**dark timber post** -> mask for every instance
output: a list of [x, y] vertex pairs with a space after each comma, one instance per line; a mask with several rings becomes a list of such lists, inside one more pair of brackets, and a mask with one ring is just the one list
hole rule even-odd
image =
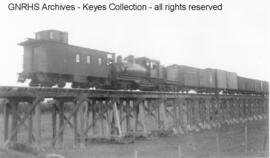
[[28, 143], [31, 144], [32, 142], [33, 130], [32, 132], [33, 128], [33, 111], [29, 114], [28, 121]]
[[163, 130], [167, 130], [168, 128], [168, 124], [167, 113], [166, 115], [167, 111], [166, 113], [167, 109], [166, 108], [167, 104], [166, 100], [163, 98], [162, 98], [159, 103], [160, 103], [159, 106], [159, 111], [162, 121], [163, 126]]
[[74, 130], [73, 128], [74, 136], [74, 146], [77, 146], [78, 142], [77, 131], [77, 111], [75, 111], [73, 116], [73, 120]]
[[86, 100], [85, 102], [81, 103], [84, 104], [79, 108], [80, 118], [80, 147], [84, 147], [85, 145], [85, 138], [84, 129], [85, 131], [84, 127], [85, 123], [85, 118], [84, 114], [87, 104]]
[[[89, 118], [90, 112], [91, 100], [89, 100], [86, 105], [86, 109], [85, 112], [86, 110], [85, 119], [85, 127], [87, 128], [89, 125]], [[84, 135], [87, 137], [88, 132]]]
[[93, 100], [92, 101], [91, 110], [92, 114], [91, 118], [92, 116], [91, 121], [93, 126], [92, 129], [92, 134], [95, 135], [96, 135], [96, 125], [95, 121], [96, 113], [96, 102], [97, 101]]
[[147, 128], [145, 122], [145, 107], [149, 107], [148, 101], [147, 100], [143, 100], [139, 105], [139, 112], [141, 112], [141, 117], [142, 117], [141, 121], [143, 125], [143, 134], [146, 134], [147, 132]]
[[[154, 105], [157, 111], [158, 127], [158, 130], [162, 129], [161, 128], [161, 123], [160, 110], [159, 105]], [[150, 106], [149, 104], [148, 106]], [[157, 107], [156, 108], [156, 106], [157, 106]]]
[[104, 131], [105, 133], [104, 128], [104, 115], [103, 110], [104, 112], [103, 108], [104, 110], [104, 105], [102, 99], [99, 103], [99, 115], [101, 115], [100, 120], [101, 135], [102, 136], [104, 136]]
[[16, 101], [12, 101], [11, 99], [10, 106], [11, 104], [12, 118], [11, 133], [15, 132], [12, 138], [11, 137], [11, 141], [12, 141], [16, 142], [17, 140], [17, 131], [14, 130], [16, 130], [18, 118], [17, 119], [18, 115], [18, 102]]
[[179, 112], [178, 108], [179, 110], [179, 105], [177, 104], [179, 104], [177, 100], [173, 102], [174, 116], [174, 122], [176, 131], [179, 131], [179, 118], [178, 120], [179, 117], [178, 110]]
[[131, 114], [132, 110], [132, 100], [130, 99], [126, 101], [127, 110], [126, 108], [127, 112], [126, 113], [126, 123], [127, 133], [129, 134], [132, 129], [132, 122], [131, 124], [132, 116], [131, 118], [132, 112]]
[[[63, 101], [59, 101], [59, 105], [58, 103], [59, 107], [59, 128], [60, 130], [63, 126], [64, 124], [64, 102]], [[63, 147], [64, 132], [63, 130], [60, 134], [59, 141], [60, 146]]]
[[243, 116], [244, 120], [246, 120], [248, 111], [248, 107], [246, 101], [246, 99], [243, 99], [243, 107], [244, 111], [243, 109], [244, 113], [243, 111], [244, 115]]
[[259, 114], [262, 118], [264, 111], [264, 106], [263, 108], [264, 104], [263, 106], [264, 102], [264, 99], [263, 99], [259, 101], [259, 106], [258, 104], [259, 108], [259, 111], [260, 109]]
[[9, 103], [5, 102], [7, 103], [4, 103], [4, 142], [8, 139], [9, 127], [9, 110], [10, 112], [9, 107]]
[[36, 134], [35, 137], [38, 144], [40, 143], [41, 135], [41, 111], [40, 104], [38, 104], [35, 109], [35, 122], [36, 128], [35, 126], [36, 130]]
[[210, 103], [211, 103], [210, 99], [206, 99], [205, 102], [205, 122], [207, 126], [208, 130], [209, 129], [210, 119], [210, 107], [211, 109]]
[[188, 124], [188, 111], [187, 100], [185, 99], [183, 99], [182, 103], [181, 101], [180, 112], [180, 119], [181, 125], [185, 132], [189, 129], [187, 128]]
[[200, 115], [200, 105], [199, 101], [200, 103], [200, 98], [196, 99], [193, 100], [194, 114], [193, 112], [194, 116], [193, 114], [193, 119], [194, 123], [193, 121], [193, 127], [195, 127], [197, 132], [199, 129], [198, 130], [198, 126], [201, 120]]
[[189, 132], [192, 128], [193, 122], [193, 115], [192, 112], [193, 114], [193, 109], [192, 104], [190, 99], [188, 97], [187, 102], [187, 129]]
[[183, 125], [183, 118], [184, 118], [182, 113], [183, 111], [183, 101], [179, 99], [177, 99], [178, 109], [177, 108], [178, 120], [178, 129], [180, 130], [181, 129], [182, 130], [184, 126]]
[[244, 106], [243, 99], [238, 99], [239, 107], [239, 114], [240, 118], [239, 116], [240, 120], [241, 122], [244, 116]]
[[[55, 139], [56, 135], [56, 113], [57, 115], [56, 110], [57, 110], [56, 107], [56, 103], [53, 103], [52, 106], [52, 138]], [[55, 147], [55, 143], [53, 140], [52, 145], [54, 147]]]
[[124, 108], [123, 110], [124, 106], [123, 101], [119, 100], [119, 105], [118, 103], [119, 107], [118, 106], [119, 110], [119, 119], [121, 130], [123, 133], [125, 132], [122, 127], [124, 126], [122, 123], [123, 120], [122, 119], [124, 115]]
[[138, 131], [137, 130], [138, 119], [139, 107], [140, 101], [135, 101], [134, 99], [133, 104], [133, 110], [134, 124], [134, 132]]

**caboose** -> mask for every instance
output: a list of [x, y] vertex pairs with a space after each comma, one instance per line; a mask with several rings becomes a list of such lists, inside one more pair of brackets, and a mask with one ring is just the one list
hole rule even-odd
[[68, 44], [68, 33], [55, 30], [48, 30], [44, 31], [38, 32], [35, 35], [35, 39], [30, 39], [18, 44], [24, 47], [23, 72], [19, 74], [19, 81], [23, 82], [27, 79], [31, 79], [30, 86], [35, 86], [50, 87], [56, 85], [59, 87], [64, 87], [67, 82], [71, 82], [73, 87], [89, 87], [93, 86], [97, 87], [102, 86], [110, 86], [111, 64], [114, 59], [114, 53], [97, 50], [81, 47], [75, 46]]

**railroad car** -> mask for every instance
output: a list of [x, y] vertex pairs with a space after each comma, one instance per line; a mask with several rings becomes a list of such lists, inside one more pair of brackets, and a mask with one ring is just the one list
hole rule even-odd
[[177, 65], [175, 64], [170, 66], [169, 65], [166, 69], [167, 74], [166, 72], [167, 79], [166, 77], [167, 82], [171, 87], [170, 89], [178, 90], [187, 89], [192, 88], [190, 89], [195, 89], [200, 88], [200, 69], [199, 69], [192, 67], [181, 65]]
[[216, 72], [216, 86], [217, 84], [216, 88], [219, 89], [226, 90], [227, 88], [227, 80], [226, 71], [217, 69], [215, 70]]
[[246, 82], [246, 78], [239, 76], [237, 78], [238, 85], [238, 89], [242, 91], [247, 91], [246, 87], [246, 83], [244, 82]]
[[222, 70], [209, 68], [205, 69], [200, 69], [183, 65], [175, 65], [165, 66], [160, 64], [160, 61], [144, 57], [134, 57], [133, 54], [122, 59], [121, 55], [116, 57], [114, 53], [77, 46], [68, 44], [68, 33], [56, 30], [46, 30], [35, 33], [35, 39], [29, 39], [18, 44], [24, 47], [23, 72], [19, 74], [18, 81], [23, 82], [27, 79], [31, 79], [30, 86], [51, 87], [55, 85], [59, 87], [64, 87], [67, 82], [71, 82], [73, 88], [87, 88], [92, 87], [110, 89], [131, 89], [169, 91], [188, 91], [192, 89], [198, 92], [218, 92], [222, 91], [226, 93], [268, 93], [268, 82], [246, 78], [239, 76], [235, 73]]
[[170, 65], [172, 66], [167, 66], [166, 69], [166, 79], [168, 84], [173, 85], [177, 85], [182, 86], [184, 85], [183, 80], [179, 74], [179, 72], [178, 65]]
[[233, 72], [228, 72], [227, 70], [226, 74], [227, 88], [229, 90], [238, 90], [238, 89], [237, 74]]
[[249, 92], [255, 91], [255, 80], [248, 78], [247, 78], [245, 83], [246, 85], [246, 90], [251, 91]]
[[255, 86], [255, 91], [260, 92], [262, 92], [262, 81], [258, 80], [253, 80], [255, 81], [255, 85], [254, 88]]
[[216, 87], [216, 74], [214, 70], [208, 69], [201, 69], [200, 72], [200, 87], [205, 88], [215, 89]]
[[[49, 87], [57, 84], [60, 87], [64, 87], [66, 82], [72, 82], [72, 87], [82, 87], [106, 85], [110, 84], [110, 75], [111, 69], [110, 64], [114, 57], [114, 53], [111, 53], [92, 49], [69, 45], [67, 39], [67, 33], [63, 33], [59, 31], [53, 30], [49, 30], [36, 33], [36, 39], [29, 39], [26, 41], [18, 44], [24, 47], [24, 53], [23, 72], [19, 76], [19, 81], [23, 81], [28, 78], [32, 79], [29, 86], [47, 86]], [[89, 83], [94, 84], [89, 86]]]
[[269, 83], [266, 81], [262, 81], [262, 90], [264, 93], [268, 93], [269, 91]]
[[263, 82], [261, 81], [252, 79], [239, 76], [238, 75], [238, 79], [237, 77], [239, 87], [238, 89], [245, 92], [256, 92], [261, 93], [263, 88], [262, 86]]

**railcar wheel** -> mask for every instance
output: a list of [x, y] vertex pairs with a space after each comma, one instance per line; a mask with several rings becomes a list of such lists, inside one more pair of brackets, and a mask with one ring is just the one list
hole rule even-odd
[[52, 87], [54, 85], [52, 83], [44, 82], [46, 83], [41, 83], [40, 86], [43, 87]]
[[77, 83], [73, 82], [71, 86], [73, 88], [79, 88], [79, 85]]
[[88, 84], [82, 83], [73, 82], [71, 86], [73, 88], [90, 88], [86, 85]]
[[32, 80], [29, 84], [30, 87], [38, 87], [39, 85], [39, 83], [35, 81]]
[[60, 88], [61, 88], [65, 87], [66, 83], [64, 82], [60, 82], [56, 85]]

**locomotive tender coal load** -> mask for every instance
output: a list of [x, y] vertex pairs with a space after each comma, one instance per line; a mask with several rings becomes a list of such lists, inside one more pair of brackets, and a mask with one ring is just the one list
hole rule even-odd
[[115, 58], [115, 54], [107, 52], [68, 44], [68, 33], [55, 30], [44, 30], [46, 31], [37, 32], [34, 39], [30, 39], [18, 44], [24, 47], [23, 68], [23, 72], [19, 74], [18, 81], [23, 82], [27, 79], [31, 79], [30, 86], [52, 87], [53, 86], [64, 87], [68, 81], [71, 83], [73, 88], [85, 88], [94, 87], [104, 89], [135, 89], [161, 91], [185, 91], [194, 90], [198, 92], [217, 92], [222, 91], [226, 93], [268, 93], [268, 82], [241, 77], [234, 73], [216, 69], [200, 69], [188, 66], [173, 64], [175, 65], [165, 66], [161, 65], [159, 61], [144, 57], [136, 58], [132, 55], [122, 59], [121, 55]]

